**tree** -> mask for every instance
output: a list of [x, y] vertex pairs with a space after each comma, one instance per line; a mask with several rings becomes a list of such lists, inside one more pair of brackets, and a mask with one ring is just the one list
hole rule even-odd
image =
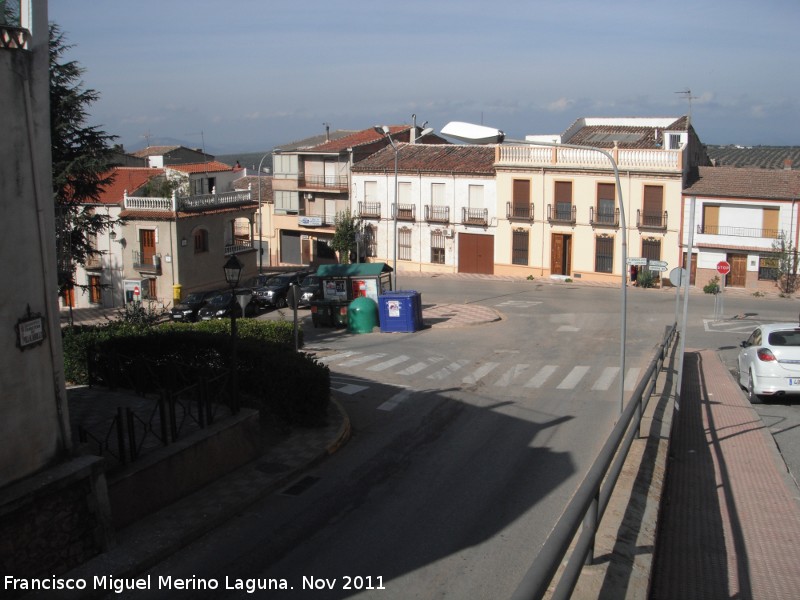
[[791, 295], [797, 290], [798, 252], [787, 235], [785, 231], [782, 231], [780, 238], [774, 241], [772, 245], [775, 254], [774, 259], [774, 263], [777, 273], [776, 283], [782, 295]]
[[340, 211], [335, 218], [335, 232], [330, 246], [339, 253], [340, 262], [344, 264], [349, 264], [351, 254], [357, 252], [357, 236], [361, 230], [361, 224], [359, 219], [346, 211]]
[[113, 224], [107, 215], [95, 212], [87, 203], [98, 202], [102, 187], [111, 182], [110, 172], [113, 154], [111, 143], [116, 137], [108, 134], [96, 127], [87, 125], [88, 107], [100, 97], [94, 89], [83, 89], [82, 75], [85, 70], [75, 61], [63, 61], [63, 55], [72, 47], [66, 44], [64, 35], [56, 24], [50, 24], [49, 37], [50, 115], [52, 158], [53, 191], [56, 210], [56, 240], [58, 257], [58, 280], [59, 292], [75, 287], [75, 264], [85, 264], [88, 259], [101, 253], [92, 244], [94, 237]]

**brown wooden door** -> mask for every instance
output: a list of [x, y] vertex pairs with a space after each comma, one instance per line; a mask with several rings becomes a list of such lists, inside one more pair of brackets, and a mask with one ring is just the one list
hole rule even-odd
[[151, 265], [155, 264], [153, 258], [155, 254], [156, 247], [155, 236], [155, 230], [140, 230], [140, 243], [142, 264]]
[[551, 274], [556, 275], [569, 275], [571, 268], [571, 236], [562, 234], [553, 234], [551, 244]]
[[494, 246], [494, 236], [460, 233], [458, 236], [458, 273], [467, 273], [493, 274], [494, 260], [493, 250]]
[[[692, 260], [690, 276], [690, 285], [695, 285], [696, 274], [697, 264], [697, 255], [693, 253]], [[686, 251], [683, 254], [683, 261], [682, 268], [686, 269], [688, 261]]]
[[746, 278], [747, 256], [738, 254], [729, 254], [727, 260], [731, 266], [731, 270], [726, 279], [726, 286], [731, 287], [745, 287]]

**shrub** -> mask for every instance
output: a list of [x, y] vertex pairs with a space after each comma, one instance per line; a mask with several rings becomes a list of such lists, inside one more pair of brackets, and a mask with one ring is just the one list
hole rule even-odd
[[656, 281], [655, 277], [653, 276], [653, 272], [648, 269], [640, 269], [637, 275], [637, 286], [643, 288], [651, 288], [655, 287]]
[[719, 282], [720, 280], [718, 276], [714, 276], [703, 288], [704, 293], [709, 294], [718, 294], [720, 291], [720, 287]]

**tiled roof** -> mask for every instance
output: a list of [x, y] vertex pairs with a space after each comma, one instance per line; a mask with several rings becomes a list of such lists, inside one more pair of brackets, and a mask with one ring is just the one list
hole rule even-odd
[[116, 167], [111, 171], [112, 182], [108, 185], [104, 186], [100, 193], [99, 202], [102, 204], [122, 204], [125, 190], [130, 195], [134, 195], [137, 190], [143, 186], [154, 177], [164, 175], [164, 169], [150, 168]]
[[[356, 132], [344, 137], [317, 145], [306, 150], [317, 153], [329, 152], [334, 153], [343, 152], [350, 148], [354, 148], [363, 145], [373, 143], [386, 137], [371, 128]], [[412, 126], [404, 125], [389, 126], [390, 134], [394, 136], [400, 133], [409, 131]]]
[[699, 167], [697, 178], [683, 191], [684, 195], [692, 196], [767, 199], [794, 200], [800, 196], [800, 171], [786, 170], [754, 169], [726, 167]]
[[663, 147], [663, 130], [674, 131], [686, 131], [688, 123], [686, 116], [678, 118], [615, 118], [580, 119], [569, 128], [562, 139], [563, 143], [583, 145], [605, 148], [611, 148], [616, 140], [619, 148], [628, 149], [650, 149]]
[[758, 168], [775, 169], [784, 169], [786, 159], [791, 161], [794, 166], [800, 166], [800, 147], [796, 146], [756, 146], [752, 147], [734, 146], [723, 146], [707, 145], [706, 150], [709, 157], [716, 166], [724, 166]]
[[309, 149], [332, 140], [336, 140], [358, 132], [355, 130], [336, 130], [325, 134], [321, 134], [300, 140], [288, 143], [275, 148], [276, 151], [289, 152]]
[[231, 171], [235, 168], [219, 161], [209, 161], [207, 162], [174, 165], [170, 165], [165, 168], [176, 170], [187, 173], [195, 173], [214, 172]]
[[[403, 173], [412, 172], [460, 174], [471, 175], [494, 175], [495, 146], [436, 144], [416, 144], [398, 143], [398, 170]], [[388, 145], [378, 152], [355, 164], [352, 169], [353, 172], [394, 172], [395, 151]]]
[[[217, 214], [240, 212], [255, 212], [258, 206], [257, 202], [251, 202], [235, 206], [229, 206], [205, 209], [201, 211], [177, 211], [177, 218], [192, 218]], [[137, 209], [129, 209], [121, 211], [120, 218], [127, 219], [154, 220], [174, 220], [176, 215], [170, 211], [143, 210]]]
[[261, 186], [261, 201], [265, 203], [272, 203], [273, 199], [272, 176], [245, 176], [234, 181], [234, 189], [239, 190], [247, 190], [249, 185], [252, 185], [252, 192], [251, 196], [253, 200], [257, 202], [259, 197], [259, 183]]
[[160, 146], [149, 146], [143, 149], [131, 153], [133, 156], [145, 158], [143, 157], [163, 155], [170, 152], [181, 147], [182, 146], [176, 145], [164, 145]]

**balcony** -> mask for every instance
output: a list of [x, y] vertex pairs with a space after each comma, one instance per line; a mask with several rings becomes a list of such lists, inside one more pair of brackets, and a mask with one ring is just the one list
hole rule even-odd
[[304, 175], [302, 174], [298, 176], [297, 186], [299, 190], [320, 190], [336, 192], [347, 192], [349, 188], [348, 180], [347, 176], [322, 176]]
[[380, 219], [381, 215], [381, 206], [379, 202], [361, 202], [361, 200], [358, 204], [358, 217], [363, 218]]
[[425, 205], [424, 210], [424, 217], [426, 222], [433, 223], [449, 224], [450, 220], [449, 211], [449, 206]]
[[397, 220], [404, 221], [410, 221], [412, 222], [416, 220], [416, 206], [412, 204], [396, 204], [392, 206], [396, 212], [395, 217], [396, 215]]
[[782, 230], [774, 229], [747, 228], [728, 226], [697, 225], [697, 234], [703, 234], [724, 236], [757, 238], [780, 239]]
[[150, 274], [161, 275], [161, 256], [157, 254], [151, 255], [134, 250], [132, 253], [134, 269], [144, 274]]
[[590, 224], [593, 226], [619, 227], [619, 210], [618, 208], [613, 211], [595, 211], [595, 207], [590, 207]]
[[102, 270], [103, 267], [101, 257], [100, 255], [90, 255], [86, 260], [83, 267], [87, 270]]
[[510, 221], [534, 221], [534, 207], [533, 203], [529, 204], [513, 204], [507, 201], [506, 206], [506, 218]]
[[[611, 163], [605, 155], [594, 150], [586, 149], [509, 144], [497, 146], [496, 165], [501, 166], [534, 167], [554, 166], [576, 168], [595, 168], [611, 170]], [[674, 172], [681, 172], [683, 168], [685, 148], [678, 150], [650, 149], [615, 149], [610, 151], [616, 160], [619, 170], [640, 170]]]
[[641, 229], [662, 230], [667, 230], [667, 211], [664, 211], [663, 214], [657, 213], [642, 214], [642, 210], [637, 210], [637, 228]]
[[224, 249], [224, 255], [227, 256], [253, 250], [253, 240], [236, 240], [231, 243], [226, 243]]
[[481, 226], [485, 227], [488, 226], [488, 209], [484, 208], [466, 208], [462, 208], [462, 223], [465, 225]]
[[169, 198], [139, 197], [124, 195], [124, 209], [148, 212], [201, 212], [207, 210], [245, 205], [256, 202], [252, 197], [251, 190], [215, 193], [183, 197], [173, 196]]
[[565, 203], [558, 203], [554, 206], [552, 205], [548, 205], [547, 212], [547, 219], [552, 224], [567, 224], [574, 225], [576, 222], [576, 208], [574, 205]]

